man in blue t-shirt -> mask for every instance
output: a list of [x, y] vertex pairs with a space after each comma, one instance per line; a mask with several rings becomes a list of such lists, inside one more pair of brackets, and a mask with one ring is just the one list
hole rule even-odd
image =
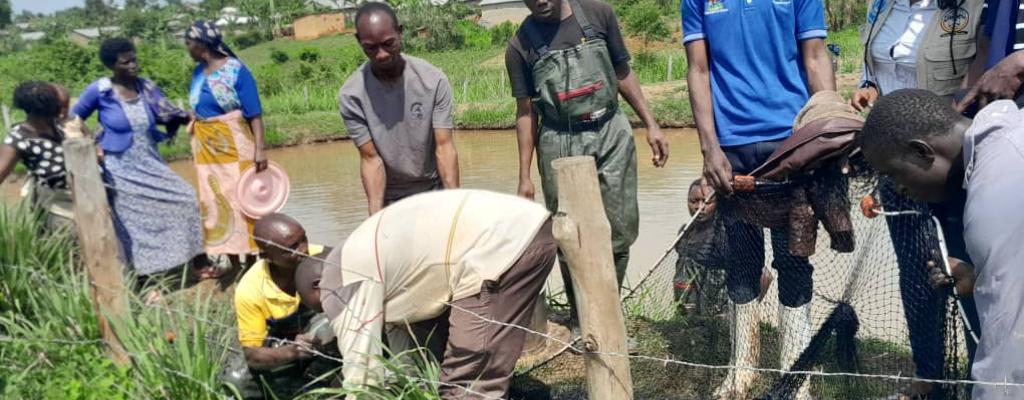
[[1024, 84], [1024, 48], [1024, 6], [1020, 0], [986, 0], [984, 7], [983, 34], [977, 36], [978, 56], [971, 65], [968, 75], [968, 83], [971, 89], [957, 104], [958, 110], [970, 114], [985, 107], [988, 103], [1001, 99], [1014, 99], [1019, 107], [1024, 106]]
[[[733, 173], [746, 174], [758, 166], [790, 135], [795, 117], [813, 93], [822, 90], [835, 90], [834, 76], [824, 41], [826, 34], [823, 6], [821, 0], [682, 0], [683, 31], [689, 67], [687, 82], [704, 160], [704, 176], [720, 195], [731, 195]], [[763, 230], [730, 217], [726, 227], [729, 239], [730, 266], [727, 281], [729, 296], [735, 305], [733, 361], [735, 368], [715, 394], [720, 398], [745, 398], [756, 376], [749, 367], [755, 367], [758, 356], [758, 312], [757, 301], [761, 272], [764, 265]], [[807, 258], [789, 254], [787, 229], [772, 229], [773, 265], [778, 271], [780, 310], [780, 329], [783, 339], [781, 359], [784, 370], [792, 365], [810, 338], [809, 305], [812, 288], [812, 267]], [[809, 397], [806, 380], [795, 397], [803, 400]]]

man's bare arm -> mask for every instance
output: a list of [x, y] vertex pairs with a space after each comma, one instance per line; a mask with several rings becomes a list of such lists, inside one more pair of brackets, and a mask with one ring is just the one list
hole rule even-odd
[[532, 181], [531, 168], [537, 134], [537, 119], [532, 104], [532, 100], [527, 97], [516, 98], [517, 104], [516, 129], [519, 158], [519, 184], [517, 190], [518, 195], [526, 198], [533, 199], [535, 195], [535, 188]]
[[801, 41], [801, 53], [803, 56], [803, 62], [807, 77], [809, 90], [813, 94], [823, 90], [836, 91], [835, 77], [830, 57], [826, 48], [824, 39], [818, 38], [814, 38]]
[[435, 154], [439, 174], [445, 189], [454, 189], [460, 187], [460, 172], [457, 151], [454, 142], [453, 133], [451, 129], [445, 128], [434, 128], [434, 134], [436, 147]]
[[360, 160], [360, 172], [364, 188], [368, 202], [369, 214], [371, 215], [383, 208], [383, 204], [386, 184], [386, 173], [384, 163], [377, 152], [375, 147], [373, 141], [369, 141], [359, 146]]

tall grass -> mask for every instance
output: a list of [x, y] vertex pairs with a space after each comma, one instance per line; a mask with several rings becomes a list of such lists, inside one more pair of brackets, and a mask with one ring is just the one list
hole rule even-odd
[[0, 377], [0, 398], [84, 399], [126, 399], [171, 398], [207, 399], [222, 398], [226, 392], [217, 383], [217, 373], [225, 356], [231, 330], [227, 328], [227, 314], [214, 311], [209, 298], [200, 296], [182, 303], [165, 303], [159, 306], [144, 306], [137, 295], [128, 293], [131, 310], [126, 321], [115, 321], [114, 328], [131, 358], [131, 365], [117, 366], [110, 361], [100, 336], [98, 323], [90, 296], [90, 283], [73, 256], [73, 245], [65, 233], [45, 233], [41, 216], [20, 205], [0, 208], [0, 282], [3, 288], [0, 316], [0, 359], [4, 360]]

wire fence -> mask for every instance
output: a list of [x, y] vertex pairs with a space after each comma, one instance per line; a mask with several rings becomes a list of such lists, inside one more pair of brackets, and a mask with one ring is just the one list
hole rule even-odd
[[[820, 381], [832, 379], [854, 379], [858, 382], [868, 381], [887, 382], [894, 385], [917, 382], [964, 389], [973, 386], [990, 386], [1001, 387], [1007, 390], [1024, 388], [1024, 383], [981, 381], [962, 378], [937, 378], [914, 376], [911, 364], [890, 365], [888, 370], [869, 367], [854, 371], [828, 370], [820, 363], [809, 363], [810, 368], [796, 369], [791, 365], [767, 366], [764, 362], [744, 363], [706, 357], [695, 360], [672, 350], [632, 354], [594, 351], [571, 340], [567, 341], [551, 334], [489, 318], [453, 304], [447, 303], [453, 312], [467, 313], [485, 323], [520, 329], [530, 336], [540, 337], [564, 347], [562, 353], [567, 349], [582, 355], [591, 354], [625, 358], [635, 362], [663, 367], [675, 366], [707, 372], [700, 386], [707, 390], [726, 379], [722, 374], [744, 371], [774, 376], [779, 381], [787, 377], [814, 378]], [[870, 220], [854, 217], [854, 230], [860, 233], [858, 247], [854, 254], [840, 257], [818, 245], [819, 256], [814, 259], [817, 267], [837, 275], [837, 288], [814, 292], [816, 312], [826, 314], [835, 310], [835, 305], [843, 301], [854, 303], [854, 296], [873, 284], [885, 286], [884, 306], [875, 298], [860, 302], [864, 323], [872, 324], [870, 308], [899, 306], [899, 294], [890, 282], [871, 281], [869, 275], [887, 269], [891, 270], [886, 276], [894, 280], [896, 257], [891, 245], [882, 245], [880, 241], [889, 235], [882, 219]], [[644, 290], [670, 290], [686, 257], [676, 246], [685, 242], [691, 231], [689, 224], [680, 233], [671, 247], [642, 281], [623, 295], [624, 300], [636, 300]], [[237, 332], [237, 326], [219, 321], [205, 319], [187, 310], [159, 302], [149, 304], [136, 296], [128, 296], [133, 306], [155, 308], [230, 333]], [[2, 335], [0, 343], [46, 343], [75, 346], [97, 346], [105, 343], [102, 339], [71, 339], [29, 338]], [[20, 266], [3, 266], [7, 268], [22, 269], [34, 278], [44, 281], [51, 287], [75, 290], [75, 286], [33, 269]], [[161, 367], [163, 371], [200, 385], [212, 395], [227, 396], [227, 392], [185, 372]], [[344, 268], [331, 260], [299, 252], [255, 235], [252, 239], [264, 246], [271, 246], [337, 268]], [[314, 357], [338, 363], [345, 363], [341, 358], [324, 353], [298, 341], [274, 338], [273, 343], [299, 346]], [[669, 304], [679, 313], [669, 318], [681, 318], [687, 323], [715, 325], [713, 319], [722, 317], [713, 314], [710, 319], [687, 319], [696, 313], [687, 311], [677, 299]], [[909, 351], [906, 331], [889, 336], [899, 338], [887, 348], [896, 353], [905, 353]], [[407, 380], [440, 387], [453, 385], [419, 375], [411, 374], [403, 376]], [[240, 349], [233, 344], [227, 345], [217, 338], [203, 338], [223, 351], [239, 354]], [[962, 364], [967, 362], [960, 349], [954, 349], [953, 355], [947, 354], [947, 362]], [[874, 187], [861, 186], [849, 189], [848, 196], [873, 191]], [[959, 324], [953, 320], [952, 329], [942, 333], [962, 339], [963, 333], [957, 331]], [[106, 188], [124, 195], [143, 195], [130, 192], [104, 182]], [[902, 315], [891, 315], [873, 322], [888, 323], [901, 320]], [[470, 388], [460, 388], [467, 393], [484, 398], [500, 398], [474, 391]], [[713, 327], [697, 329], [698, 333], [716, 335], [722, 333]], [[698, 279], [692, 281], [711, 289], [711, 274], [702, 281]], [[707, 306], [717, 311], [724, 309], [721, 299]], [[92, 287], [101, 290], [114, 290], [91, 282]], [[856, 339], [867, 344], [869, 337], [859, 334]], [[749, 241], [756, 244], [771, 242], [763, 238]], [[818, 315], [816, 325], [820, 327], [825, 315]], [[765, 390], [774, 384], [762, 382], [760, 387]], [[954, 340], [953, 346], [963, 346], [963, 342]], [[759, 327], [763, 332], [773, 324]], [[133, 359], [143, 354], [130, 354]], [[816, 280], [821, 271], [816, 270]], [[721, 286], [715, 290], [726, 291]], [[896, 322], [905, 326], [907, 322]], [[708, 396], [709, 390], [701, 396]]]

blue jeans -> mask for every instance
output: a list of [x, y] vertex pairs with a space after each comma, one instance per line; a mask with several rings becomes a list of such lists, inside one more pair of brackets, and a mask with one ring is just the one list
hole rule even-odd
[[[746, 304], [757, 298], [760, 292], [760, 280], [765, 261], [764, 231], [761, 227], [749, 224], [736, 217], [727, 217], [725, 225], [728, 242], [730, 261], [727, 266], [726, 285], [730, 299], [736, 304]], [[779, 299], [781, 304], [793, 308], [807, 304], [811, 299], [813, 287], [813, 268], [807, 257], [794, 256], [788, 251], [789, 228], [771, 228], [771, 244], [774, 258], [772, 267], [778, 271]], [[722, 148], [735, 174], [747, 174], [762, 164], [781, 144], [783, 140], [776, 140]], [[721, 208], [723, 213], [734, 213], [724, 201]]]
[[[935, 228], [928, 215], [932, 210], [940, 220], [950, 256], [969, 262], [963, 237], [962, 214], [962, 203], [958, 214], [956, 198], [945, 204], [931, 206], [911, 199], [897, 192], [891, 179], [883, 178], [879, 186], [879, 190], [884, 208], [892, 211], [909, 210], [922, 211], [923, 215], [886, 216], [886, 220], [897, 260], [901, 297], [909, 333], [912, 355], [916, 368], [916, 375], [921, 378], [938, 379], [943, 378], [943, 368], [945, 360], [943, 331], [946, 294], [932, 289], [929, 283], [927, 262], [933, 259], [931, 252], [939, 249]], [[962, 301], [969, 319], [978, 320], [972, 298]], [[975, 344], [968, 336], [969, 357], [973, 359]], [[978, 323], [972, 321], [972, 325], [977, 329]]]

